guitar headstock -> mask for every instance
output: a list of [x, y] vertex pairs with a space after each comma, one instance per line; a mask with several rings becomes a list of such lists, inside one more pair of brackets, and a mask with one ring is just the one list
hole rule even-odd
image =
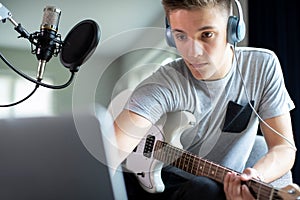
[[292, 184], [287, 186], [283, 188], [282, 188], [278, 191], [278, 195], [284, 200], [300, 200], [300, 190], [299, 186], [295, 184]]

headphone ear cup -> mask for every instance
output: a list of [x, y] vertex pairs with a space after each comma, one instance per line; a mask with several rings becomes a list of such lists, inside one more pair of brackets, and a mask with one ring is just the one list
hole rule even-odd
[[243, 40], [245, 36], [246, 32], [245, 24], [243, 21], [241, 22], [238, 17], [234, 16], [230, 16], [228, 20], [227, 31], [227, 41], [231, 44], [235, 44]]
[[176, 48], [176, 46], [174, 38], [171, 31], [170, 27], [168, 27], [167, 29], [166, 27], [165, 35], [166, 41], [169, 46], [172, 47]]
[[168, 20], [169, 19], [165, 18], [165, 23], [166, 27], [165, 34], [166, 41], [169, 46], [172, 47], [176, 48], [176, 46], [174, 38], [172, 33], [171, 28], [168, 22]]
[[238, 19], [236, 16], [230, 16], [228, 20], [227, 29], [227, 39], [228, 43], [233, 44], [237, 43], [238, 41], [237, 35]]
[[235, 45], [237, 43], [243, 40], [246, 34], [246, 28], [245, 23], [243, 19], [243, 14], [241, 5], [239, 1], [237, 0], [235, 0], [235, 4], [236, 4], [239, 15], [239, 17], [235, 16], [230, 16], [228, 20], [227, 29], [227, 39], [228, 43]]

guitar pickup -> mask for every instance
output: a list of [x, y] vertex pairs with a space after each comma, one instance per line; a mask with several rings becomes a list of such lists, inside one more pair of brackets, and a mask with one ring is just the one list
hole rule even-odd
[[145, 145], [144, 149], [143, 154], [145, 157], [150, 158], [153, 151], [155, 140], [155, 136], [151, 135], [148, 135], [146, 139]]

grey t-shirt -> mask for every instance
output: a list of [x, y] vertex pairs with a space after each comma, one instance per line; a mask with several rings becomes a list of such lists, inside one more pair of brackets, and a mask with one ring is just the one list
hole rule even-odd
[[[229, 102], [235, 102], [236, 106], [241, 108], [253, 100], [255, 109], [262, 119], [266, 119], [281, 115], [293, 109], [294, 105], [286, 89], [280, 64], [275, 54], [269, 50], [245, 47], [237, 47], [235, 52], [236, 58], [228, 74], [222, 79], [211, 81], [204, 81], [196, 80], [190, 72], [182, 59], [178, 59], [160, 68], [140, 84], [136, 89], [129, 100], [125, 108], [130, 110], [150, 120], [153, 124], [157, 122], [163, 114], [170, 112], [180, 111], [184, 110], [193, 113], [196, 119], [196, 125], [182, 134], [181, 141], [183, 148], [204, 158], [234, 170], [241, 171], [243, 170], [252, 148], [258, 128], [258, 117], [252, 112], [251, 116], [246, 123], [246, 128], [238, 131], [234, 130], [223, 130], [227, 109], [231, 113], [236, 113], [228, 108]], [[242, 113], [235, 123], [242, 121], [246, 118]]]

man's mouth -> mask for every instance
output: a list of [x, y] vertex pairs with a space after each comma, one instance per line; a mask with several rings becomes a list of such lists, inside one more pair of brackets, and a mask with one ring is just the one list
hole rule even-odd
[[208, 65], [208, 63], [206, 62], [202, 62], [200, 63], [189, 63], [193, 68], [200, 69]]

